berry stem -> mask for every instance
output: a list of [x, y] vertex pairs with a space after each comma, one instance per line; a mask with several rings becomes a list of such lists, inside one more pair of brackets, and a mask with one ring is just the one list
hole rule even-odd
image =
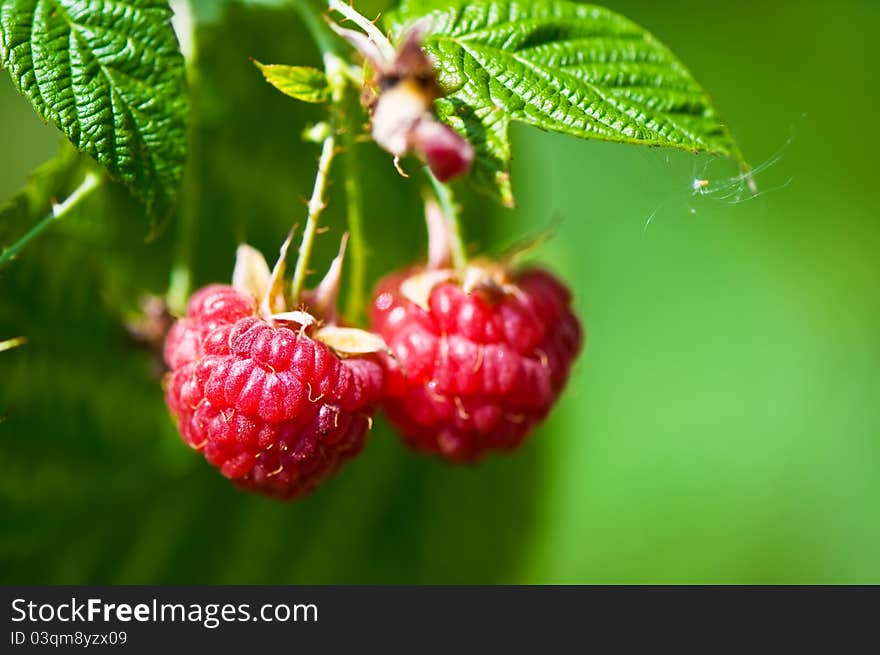
[[363, 229], [363, 217], [362, 186], [360, 182], [360, 165], [354, 150], [357, 130], [356, 122], [353, 117], [353, 103], [349, 102], [345, 118], [345, 126], [341, 136], [344, 148], [346, 208], [349, 237], [348, 247], [350, 256], [349, 287], [346, 302], [346, 313], [350, 320], [357, 320], [362, 312], [365, 289], [365, 272], [366, 256]]
[[[363, 206], [359, 164], [355, 153], [356, 137], [360, 129], [357, 116], [360, 106], [358, 98], [351, 92], [346, 62], [338, 49], [335, 35], [331, 32], [313, 1], [305, 0], [296, 4], [300, 14], [323, 58], [325, 71], [331, 86], [331, 123], [334, 129], [339, 124], [341, 145], [344, 152], [346, 209], [349, 236], [348, 249], [350, 259], [349, 274], [349, 286], [346, 304], [347, 316], [356, 320], [362, 312], [364, 295], [366, 254], [363, 230]], [[346, 15], [354, 10], [344, 5], [342, 13]]]
[[329, 8], [341, 14], [347, 19], [352, 21], [365, 32], [367, 36], [376, 46], [384, 58], [388, 61], [392, 61], [395, 56], [395, 51], [393, 46], [389, 40], [376, 26], [373, 22], [355, 10], [354, 7], [340, 0], [328, 0], [328, 4]]
[[99, 186], [102, 179], [96, 172], [89, 171], [79, 186], [61, 203], [53, 203], [50, 213], [35, 225], [17, 241], [0, 253], [0, 268], [16, 257], [23, 248], [52, 224], [66, 214]]
[[332, 131], [324, 138], [312, 195], [308, 204], [308, 215], [298, 253], [297, 261], [292, 284], [292, 301], [295, 305], [299, 302], [308, 270], [308, 266], [320, 216], [326, 206], [324, 198], [328, 180], [328, 175], [336, 150], [335, 136]]
[[185, 313], [187, 301], [191, 293], [193, 261], [198, 230], [199, 216], [200, 179], [196, 163], [201, 153], [201, 142], [197, 125], [201, 107], [199, 100], [201, 91], [198, 67], [198, 43], [196, 37], [196, 23], [190, 0], [173, 0], [174, 26], [184, 57], [188, 86], [190, 90], [190, 111], [194, 119], [190, 121], [188, 132], [190, 154], [185, 172], [179, 207], [178, 234], [165, 302], [172, 315], [179, 316]]
[[454, 267], [457, 273], [462, 274], [466, 269], [468, 262], [460, 225], [459, 214], [459, 209], [454, 200], [450, 187], [437, 179], [427, 168], [426, 170], [439, 206], [449, 226], [450, 247]]

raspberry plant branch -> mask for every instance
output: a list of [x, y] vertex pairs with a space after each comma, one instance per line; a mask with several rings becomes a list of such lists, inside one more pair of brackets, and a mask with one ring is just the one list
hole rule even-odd
[[434, 195], [447, 223], [453, 264], [456, 271], [462, 275], [467, 267], [467, 255], [462, 236], [459, 218], [459, 211], [449, 186], [439, 181], [427, 168], [426, 173], [430, 181]]
[[[190, 164], [184, 175], [182, 192], [179, 207], [179, 222], [174, 257], [165, 299], [168, 308], [173, 315], [178, 316], [185, 312], [186, 300], [191, 294], [193, 261], [199, 214], [200, 181], [198, 177], [198, 167], [193, 165], [201, 153], [201, 142], [193, 119], [188, 126], [189, 154]], [[200, 79], [198, 67], [198, 44], [196, 32], [196, 21], [190, 0], [173, 0], [171, 5], [174, 11], [173, 24], [184, 57], [186, 78], [190, 93], [190, 112], [194, 118], [199, 116]]]
[[336, 150], [335, 136], [332, 131], [324, 138], [314, 185], [313, 192], [308, 204], [308, 215], [299, 249], [292, 285], [292, 296], [294, 304], [299, 302], [303, 289], [315, 236], [317, 232], [320, 216], [326, 205], [324, 198], [328, 180], [328, 176]]
[[374, 23], [355, 10], [354, 7], [339, 0], [328, 0], [328, 5], [330, 9], [339, 13], [347, 19], [352, 21], [366, 33], [368, 39], [377, 47], [384, 58], [389, 61], [393, 59], [395, 55], [395, 50], [389, 39], [378, 29]]
[[354, 152], [355, 142], [359, 127], [355, 112], [359, 109], [359, 100], [348, 100], [344, 119], [344, 125], [341, 136], [345, 177], [344, 187], [346, 198], [346, 209], [349, 239], [350, 267], [350, 282], [346, 300], [346, 312], [350, 320], [358, 320], [363, 310], [365, 291], [365, 273], [366, 255], [363, 228], [363, 204], [362, 186], [360, 182], [360, 165]]
[[0, 267], [4, 266], [16, 257], [24, 247], [54, 223], [65, 215], [99, 186], [102, 179], [96, 172], [89, 171], [79, 186], [61, 203], [53, 203], [50, 213], [36, 224], [25, 234], [14, 243], [0, 252]]
[[353, 319], [357, 319], [362, 312], [365, 289], [365, 246], [363, 230], [363, 200], [361, 184], [359, 180], [360, 170], [355, 152], [356, 138], [360, 128], [358, 119], [359, 101], [350, 88], [346, 63], [339, 51], [335, 35], [330, 31], [319, 10], [310, 0], [304, 0], [296, 4], [305, 25], [316, 45], [321, 52], [325, 70], [331, 90], [331, 107], [332, 125], [339, 128], [345, 173], [344, 189], [346, 197], [346, 213], [349, 237], [348, 244], [350, 281], [346, 304], [346, 313]]

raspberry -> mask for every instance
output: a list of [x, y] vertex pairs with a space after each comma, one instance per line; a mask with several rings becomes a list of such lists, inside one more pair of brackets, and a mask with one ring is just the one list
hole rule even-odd
[[395, 356], [384, 358], [386, 373], [384, 404], [389, 417], [416, 450], [436, 453], [451, 461], [477, 461], [487, 452], [512, 450], [521, 444], [532, 428], [544, 419], [564, 386], [573, 361], [581, 348], [582, 328], [570, 308], [570, 294], [562, 284], [546, 271], [532, 270], [513, 275], [470, 268], [481, 281], [472, 286], [455, 281], [452, 272], [415, 270], [386, 277], [377, 287], [372, 308], [373, 328], [382, 336]]
[[307, 335], [305, 328], [295, 331], [260, 318], [254, 298], [227, 285], [210, 285], [193, 294], [186, 315], [171, 328], [165, 343], [165, 361], [171, 369], [166, 386], [166, 399], [185, 441], [240, 487], [285, 500], [310, 492], [363, 446], [382, 387], [382, 370], [378, 362], [368, 356], [341, 360], [327, 345]]

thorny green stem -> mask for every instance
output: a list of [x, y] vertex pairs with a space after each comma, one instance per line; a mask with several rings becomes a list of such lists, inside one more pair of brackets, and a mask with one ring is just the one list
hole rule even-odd
[[349, 287], [346, 305], [346, 314], [355, 321], [362, 311], [365, 285], [365, 273], [366, 255], [363, 228], [363, 207], [359, 165], [355, 153], [356, 137], [360, 127], [356, 117], [360, 102], [352, 100], [345, 69], [347, 64], [340, 53], [335, 36], [324, 21], [319, 8], [312, 0], [301, 0], [296, 4], [300, 14], [315, 43], [322, 54], [325, 70], [332, 89], [331, 124], [333, 129], [339, 128], [342, 148], [344, 152], [346, 208], [349, 237], [348, 248], [350, 263], [349, 268]]
[[308, 215], [301, 243], [299, 249], [292, 285], [292, 299], [294, 304], [299, 302], [308, 270], [308, 266], [320, 216], [326, 205], [324, 197], [327, 185], [328, 175], [335, 153], [336, 144], [334, 135], [332, 131], [324, 140], [317, 170], [313, 192], [308, 204]]
[[464, 272], [468, 263], [466, 251], [462, 236], [459, 218], [459, 208], [455, 203], [450, 187], [440, 181], [426, 168], [426, 173], [431, 182], [434, 194], [448, 224], [449, 228], [450, 243], [453, 265], [456, 271], [460, 274]]
[[376, 46], [384, 58], [389, 61], [393, 60], [395, 55], [394, 47], [389, 40], [376, 26], [373, 22], [355, 10], [354, 7], [340, 0], [328, 0], [328, 4], [329, 8], [341, 14], [347, 19], [352, 21], [365, 32], [367, 36]]
[[349, 319], [355, 321], [359, 319], [363, 309], [365, 288], [366, 258], [366, 248], [363, 229], [363, 200], [359, 161], [354, 151], [356, 138], [360, 127], [356, 118], [360, 100], [350, 98], [345, 108], [344, 125], [341, 137], [344, 151], [345, 177], [344, 189], [346, 196], [347, 221], [349, 235], [348, 250], [350, 254], [350, 268], [349, 287], [346, 302], [346, 313]]
[[31, 241], [38, 236], [53, 223], [62, 217], [99, 186], [102, 178], [97, 173], [89, 171], [80, 185], [63, 202], [53, 205], [50, 213], [36, 224], [24, 235], [18, 240], [0, 253], [0, 266], [5, 265], [17, 256], [20, 251]]
[[[184, 186], [181, 194], [180, 215], [173, 263], [165, 299], [169, 311], [176, 316], [184, 314], [191, 289], [194, 245], [196, 240], [199, 214], [199, 203], [198, 155], [201, 145], [194, 119], [189, 125], [189, 166], [185, 173]], [[198, 52], [194, 16], [190, 0], [173, 0], [174, 24], [185, 60], [187, 79], [190, 91], [191, 114], [197, 118], [199, 108], [198, 99], [199, 95]]]

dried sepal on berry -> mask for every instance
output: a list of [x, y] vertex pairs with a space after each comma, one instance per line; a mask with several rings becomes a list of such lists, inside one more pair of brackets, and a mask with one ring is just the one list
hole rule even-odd
[[269, 316], [273, 314], [286, 311], [288, 305], [285, 296], [284, 285], [284, 274], [286, 270], [286, 257], [295, 232], [295, 227], [288, 234], [281, 246], [278, 258], [271, 272], [266, 293], [262, 299], [258, 298], [261, 313], [265, 316]]
[[285, 260], [293, 235], [292, 230], [283, 242], [278, 259], [271, 271], [264, 256], [258, 250], [247, 244], [240, 244], [236, 251], [236, 258], [232, 278], [232, 286], [235, 290], [254, 298], [261, 315], [265, 318], [286, 311], [287, 304], [283, 287], [283, 277], [286, 266]]
[[344, 327], [333, 325], [328, 325], [317, 330], [314, 335], [316, 339], [324, 343], [341, 356], [363, 355], [381, 352], [390, 353], [388, 346], [379, 335], [358, 328]]
[[449, 268], [444, 269], [426, 270], [412, 274], [403, 281], [400, 286], [400, 293], [411, 302], [426, 310], [429, 308], [429, 299], [434, 288], [439, 284], [455, 278], [455, 271]]
[[259, 304], [266, 296], [270, 287], [271, 273], [267, 261], [261, 252], [247, 244], [240, 244], [236, 251], [236, 258], [232, 278], [232, 287], [239, 291], [250, 294]]
[[303, 303], [318, 315], [322, 317], [323, 323], [332, 324], [338, 320], [337, 303], [342, 275], [342, 268], [348, 240], [348, 233], [344, 233], [340, 241], [339, 251], [318, 286], [313, 289], [304, 291], [303, 296]]
[[305, 331], [317, 325], [318, 321], [311, 313], [305, 311], [295, 310], [276, 313], [271, 315], [271, 319], [273, 323], [282, 324], [293, 324], [299, 327], [300, 331]]

